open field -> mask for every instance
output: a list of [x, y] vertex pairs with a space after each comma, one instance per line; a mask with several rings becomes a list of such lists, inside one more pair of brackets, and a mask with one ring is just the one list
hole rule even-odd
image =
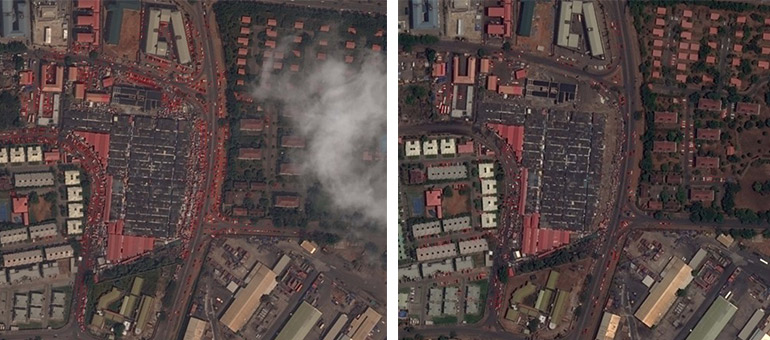
[[37, 204], [30, 204], [29, 208], [30, 220], [33, 223], [35, 223], [47, 220], [53, 218], [52, 211], [52, 203], [46, 200], [41, 197]]
[[120, 39], [117, 46], [111, 45], [105, 45], [105, 48], [115, 53], [118, 57], [127, 59], [131, 61], [136, 61], [136, 56], [139, 49], [140, 37], [140, 12], [135, 10], [127, 9], [123, 10], [122, 22], [120, 32]]
[[736, 196], [735, 202], [737, 208], [747, 208], [756, 211], [770, 210], [770, 199], [753, 190], [752, 186], [755, 181], [764, 181], [770, 177], [770, 165], [766, 164], [759, 166], [750, 166], [742, 177], [739, 183], [741, 187], [741, 191]]
[[468, 213], [470, 212], [470, 202], [468, 194], [463, 195], [456, 189], [452, 188], [453, 193], [451, 197], [444, 197], [443, 203], [444, 215], [447, 216], [453, 216]]

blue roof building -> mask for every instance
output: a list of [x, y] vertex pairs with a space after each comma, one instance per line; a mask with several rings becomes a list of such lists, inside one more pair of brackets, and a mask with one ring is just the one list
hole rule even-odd
[[438, 9], [438, 0], [411, 0], [411, 29], [416, 30], [426, 30], [439, 29]]
[[8, 38], [28, 38], [30, 35], [30, 27], [31, 23], [30, 12], [28, 4], [25, 0], [1, 0], [0, 4], [0, 8], [2, 16], [0, 18], [2, 32], [0, 32], [0, 36]]

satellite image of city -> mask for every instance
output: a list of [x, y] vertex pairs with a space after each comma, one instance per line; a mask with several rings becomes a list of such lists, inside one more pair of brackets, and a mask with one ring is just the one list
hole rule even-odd
[[398, 339], [403, 340], [440, 339], [555, 339], [770, 340], [770, 101], [770, 6], [766, 1], [518, 0], [398, 0]]
[[386, 1], [344, 1], [108, 0], [1, 0], [0, 5], [0, 252], [0, 340], [68, 339], [155, 339], [164, 340], [239, 339], [294, 340], [381, 340], [386, 338], [385, 272], [386, 46]]

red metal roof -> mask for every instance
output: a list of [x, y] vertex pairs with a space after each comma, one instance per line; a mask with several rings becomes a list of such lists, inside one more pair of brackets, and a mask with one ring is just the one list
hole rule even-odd
[[279, 174], [282, 175], [298, 175], [299, 173], [299, 167], [292, 163], [282, 163], [280, 166]]
[[536, 254], [550, 251], [556, 248], [560, 247], [569, 243], [570, 232], [566, 230], [558, 230], [539, 227], [539, 221], [540, 215], [537, 213], [523, 216], [523, 224], [524, 226], [522, 244], [522, 253], [526, 255]]
[[497, 17], [501, 18], [505, 16], [505, 9], [502, 7], [488, 7], [487, 10], [487, 16], [490, 17]]
[[495, 24], [488, 24], [487, 27], [487, 33], [491, 35], [504, 35], [505, 31], [504, 27], [503, 25]]
[[469, 141], [467, 142], [462, 144], [458, 144], [457, 146], [457, 150], [458, 154], [470, 154], [474, 153], [474, 145], [473, 141]]
[[281, 139], [281, 146], [287, 148], [304, 148], [306, 144], [305, 139], [301, 137], [297, 136], [283, 136]]
[[497, 132], [498, 135], [505, 140], [510, 147], [512, 147], [517, 158], [520, 161], [522, 157], [524, 137], [524, 127], [522, 126], [507, 125], [496, 123], [492, 124], [488, 124], [488, 127]]
[[295, 208], [299, 207], [299, 202], [300, 204], [299, 197], [297, 196], [277, 196], [275, 199], [275, 206], [277, 207], [288, 208]]
[[[113, 176], [107, 175], [105, 182], [105, 202], [102, 213], [102, 220], [108, 221], [110, 217], [111, 203], [112, 192]], [[122, 223], [120, 227], [122, 228]], [[122, 234], [122, 229], [120, 233]]]
[[262, 158], [262, 151], [261, 149], [249, 148], [240, 148], [238, 154], [238, 159], [241, 160], [261, 160]]
[[53, 150], [44, 153], [44, 161], [48, 163], [51, 162], [58, 162], [60, 159], [60, 154], [57, 150]]
[[19, 84], [24, 86], [25, 85], [31, 85], [33, 82], [33, 76], [32, 71], [28, 70], [24, 71], [19, 72]]
[[107, 242], [107, 260], [111, 262], [119, 262], [140, 255], [153, 249], [155, 239], [151, 237], [143, 237], [123, 235], [113, 234], [109, 234]]
[[94, 16], [88, 15], [80, 15], [78, 16], [77, 17], [77, 21], [76, 25], [79, 26], [94, 26], [95, 24]]
[[433, 189], [435, 190], [431, 190], [425, 191], [426, 206], [441, 206], [442, 200], [442, 191], [438, 189]]
[[528, 168], [522, 168], [520, 180], [519, 182], [520, 188], [519, 204], [518, 206], [520, 215], [524, 215], [526, 204], [527, 189], [528, 173]]
[[109, 103], [111, 95], [108, 93], [91, 92], [87, 92], [85, 96], [85, 100], [89, 102], [100, 103]]
[[14, 213], [18, 214], [27, 213], [28, 211], [28, 197], [26, 196], [17, 196], [12, 198], [13, 212]]
[[264, 120], [260, 119], [241, 119], [240, 124], [240, 130], [243, 131], [262, 131], [264, 128], [265, 123]]
[[85, 143], [92, 147], [97, 154], [105, 163], [109, 158], [109, 147], [110, 135], [106, 133], [102, 133], [82, 131], [74, 131], [74, 134], [85, 140]]

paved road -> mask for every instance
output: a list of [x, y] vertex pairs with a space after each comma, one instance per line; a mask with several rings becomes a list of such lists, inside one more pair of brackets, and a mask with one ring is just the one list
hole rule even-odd
[[[188, 14], [204, 42], [204, 60], [202, 65], [207, 87], [205, 97], [209, 111], [203, 113], [212, 131], [209, 148], [209, 168], [206, 174], [206, 182], [203, 191], [209, 192], [215, 178], [214, 174], [216, 143], [218, 139], [217, 118], [217, 104], [220, 92], [217, 79], [218, 71], [223, 69], [223, 60], [221, 48], [215, 48], [213, 40], [219, 37], [213, 11], [209, 6], [207, 10], [208, 18], [203, 17], [203, 6], [199, 1], [192, 5], [186, 1], [178, 1], [178, 5]], [[181, 336], [187, 317], [187, 313], [194, 291], [208, 246], [209, 239], [203, 237], [203, 231], [202, 222], [205, 214], [209, 212], [212, 203], [211, 199], [212, 195], [207, 195], [202, 210], [195, 220], [194, 225], [195, 230], [189, 245], [190, 253], [185, 263], [179, 272], [176, 278], [179, 285], [174, 293], [174, 302], [170, 309], [167, 321], [156, 333], [156, 339], [176, 339]]]
[[[575, 328], [570, 335], [570, 339], [593, 339], [596, 332], [610, 285], [618, 257], [609, 255], [614, 251], [617, 255], [622, 250], [623, 242], [620, 231], [621, 213], [628, 200], [626, 192], [628, 168], [632, 168], [633, 157], [625, 157], [619, 173], [618, 186], [615, 193], [617, 196], [610, 222], [607, 227], [600, 252], [603, 256], [595, 264], [592, 281], [587, 288], [588, 292], [587, 296], [595, 298], [594, 304], [579, 317]], [[610, 1], [605, 4], [605, 9], [611, 20], [622, 24], [618, 24], [620, 43], [628, 48], [622, 49], [622, 59], [623, 91], [627, 102], [622, 108], [623, 118], [625, 122], [625, 141], [621, 148], [620, 153], [625, 155], [632, 143], [632, 136], [635, 120], [631, 119], [632, 109], [637, 107], [639, 101], [637, 97], [636, 69], [635, 54], [631, 47], [635, 45], [631, 39], [630, 32], [633, 28], [630, 18], [626, 13], [626, 2]]]

